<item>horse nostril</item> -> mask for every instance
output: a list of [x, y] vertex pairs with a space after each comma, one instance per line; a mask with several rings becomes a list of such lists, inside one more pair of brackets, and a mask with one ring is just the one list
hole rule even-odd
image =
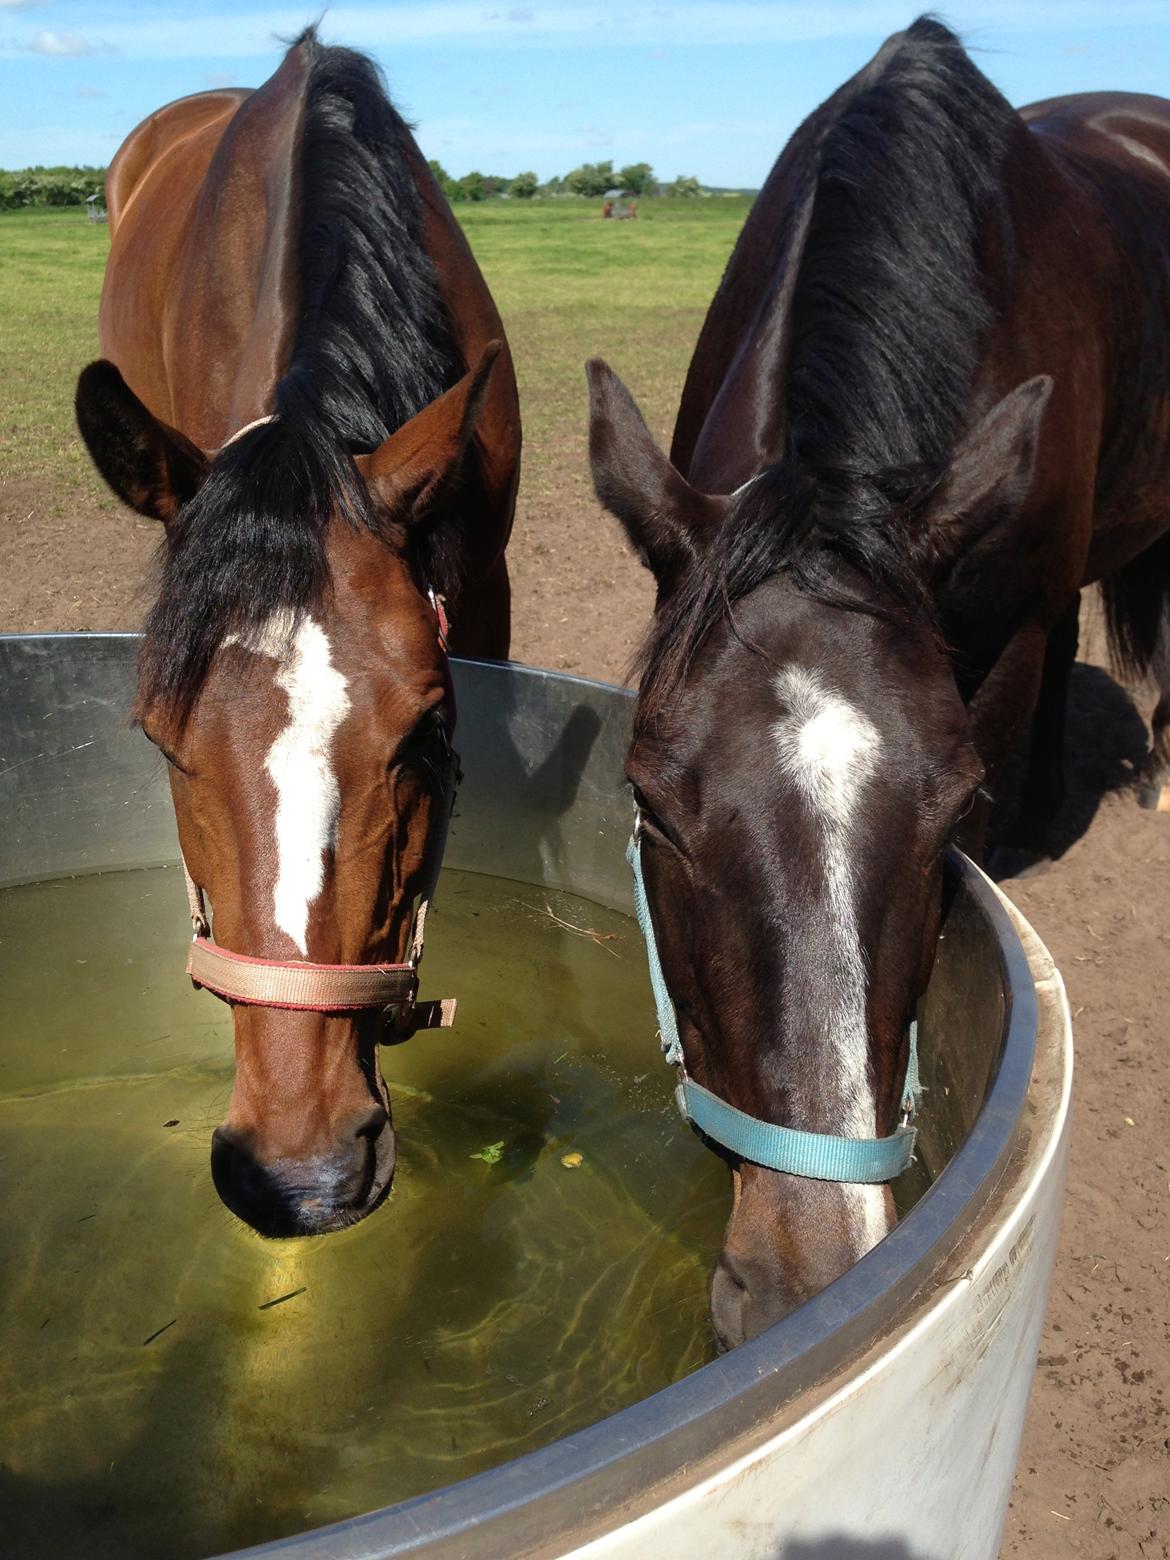
[[716, 1265], [723, 1278], [728, 1281], [739, 1291], [746, 1292], [749, 1286], [746, 1278], [740, 1270], [734, 1258], [733, 1259], [724, 1248], [718, 1255]]
[[211, 1148], [211, 1173], [214, 1186], [223, 1203], [239, 1217], [264, 1234], [283, 1234], [274, 1210], [279, 1200], [268, 1172], [258, 1163], [246, 1137], [220, 1125], [213, 1133]]
[[385, 1109], [379, 1106], [372, 1109], [357, 1127], [354, 1134], [355, 1138], [365, 1138], [372, 1142], [379, 1136], [388, 1123], [389, 1117]]
[[213, 1176], [218, 1184], [221, 1179], [226, 1182], [232, 1175], [238, 1151], [241, 1145], [237, 1135], [222, 1125], [213, 1130], [211, 1146], [211, 1162]]
[[747, 1336], [745, 1315], [749, 1301], [749, 1291], [745, 1279], [723, 1251], [717, 1259], [712, 1275], [710, 1294], [710, 1315], [720, 1347], [725, 1350], [733, 1348], [744, 1342]]

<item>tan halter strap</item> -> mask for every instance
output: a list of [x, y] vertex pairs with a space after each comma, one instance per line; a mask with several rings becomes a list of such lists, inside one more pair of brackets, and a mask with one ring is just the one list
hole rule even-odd
[[235, 431], [218, 449], [222, 451], [240, 439], [249, 432], [260, 426], [276, 421], [279, 416], [277, 412], [254, 419]]

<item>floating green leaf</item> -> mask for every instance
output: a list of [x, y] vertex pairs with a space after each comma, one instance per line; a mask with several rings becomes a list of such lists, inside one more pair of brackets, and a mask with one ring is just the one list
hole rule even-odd
[[470, 1155], [471, 1159], [480, 1160], [489, 1165], [494, 1165], [500, 1162], [503, 1156], [504, 1146], [505, 1141], [501, 1140], [493, 1144], [488, 1145], [479, 1151]]

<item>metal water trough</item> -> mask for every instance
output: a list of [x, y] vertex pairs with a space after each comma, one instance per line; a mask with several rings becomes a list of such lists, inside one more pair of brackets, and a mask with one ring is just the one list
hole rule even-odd
[[[921, 1013], [927, 1123], [920, 1148], [937, 1179], [890, 1237], [841, 1279], [765, 1335], [662, 1392], [557, 1443], [455, 1485], [345, 1523], [240, 1552], [302, 1560], [369, 1560], [404, 1555], [470, 1560], [548, 1556], [745, 1560], [992, 1560], [998, 1551], [1053, 1258], [1066, 1151], [1072, 1037], [1062, 983], [1044, 947], [1000, 893], [971, 865], [956, 857], [934, 979]], [[128, 722], [137, 639], [129, 635], [0, 636], [0, 887], [41, 878], [174, 862], [177, 846], [162, 767]], [[565, 889], [628, 911], [631, 899], [622, 852], [631, 817], [621, 772], [630, 701], [624, 690], [517, 666], [457, 663], [458, 742], [467, 776], [447, 858], [452, 866]]]

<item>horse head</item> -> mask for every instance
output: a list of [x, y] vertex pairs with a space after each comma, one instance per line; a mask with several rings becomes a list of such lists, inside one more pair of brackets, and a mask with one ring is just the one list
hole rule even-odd
[[[318, 436], [281, 417], [263, 419], [211, 454], [153, 416], [110, 363], [94, 363], [80, 376], [78, 422], [99, 471], [124, 501], [164, 525], [161, 592], [151, 617], [140, 663], [137, 715], [143, 730], [167, 760], [179, 839], [193, 889], [196, 926], [211, 901], [218, 966], [277, 973], [278, 983], [330, 968], [405, 966], [401, 1019], [422, 937], [416, 906], [433, 884], [454, 782], [452, 698], [442, 609], [419, 569], [418, 537], [438, 524], [458, 484], [489, 390], [499, 345], [492, 343], [472, 370], [367, 455], [309, 449]], [[378, 1060], [387, 1015], [378, 1007], [346, 1005], [345, 975], [339, 1000], [327, 1001], [319, 979], [302, 1002], [293, 989], [258, 1000], [232, 981], [216, 988], [232, 1005], [237, 1070], [226, 1118], [213, 1134], [212, 1175], [226, 1205], [264, 1235], [315, 1233], [349, 1224], [374, 1209], [389, 1190], [396, 1157], [390, 1101]], [[319, 482], [322, 461], [337, 480]]]
[[[782, 463], [730, 497], [698, 492], [659, 452], [628, 392], [603, 364], [592, 363], [590, 454], [597, 496], [620, 521], [659, 586], [626, 766], [639, 814], [641, 868], [652, 929], [689, 1079], [754, 1120], [838, 1139], [883, 1139], [899, 1127], [914, 1005], [928, 982], [941, 917], [943, 858], [983, 778], [967, 715], [924, 589], [838, 554], [812, 559], [795, 544], [790, 568], [758, 568], [748, 587], [729, 598], [719, 556], [738, 538], [751, 563], [752, 532], [798, 523], [799, 481]], [[754, 1336], [829, 1283], [882, 1239], [896, 1221], [890, 1187], [778, 1171], [729, 1152], [735, 1200], [712, 1282], [712, 1321], [726, 1346]], [[948, 566], [960, 539], [1017, 503], [1026, 486], [1048, 384], [1024, 386], [993, 410], [956, 454], [949, 477], [934, 488], [915, 545], [905, 544], [917, 580]]]

